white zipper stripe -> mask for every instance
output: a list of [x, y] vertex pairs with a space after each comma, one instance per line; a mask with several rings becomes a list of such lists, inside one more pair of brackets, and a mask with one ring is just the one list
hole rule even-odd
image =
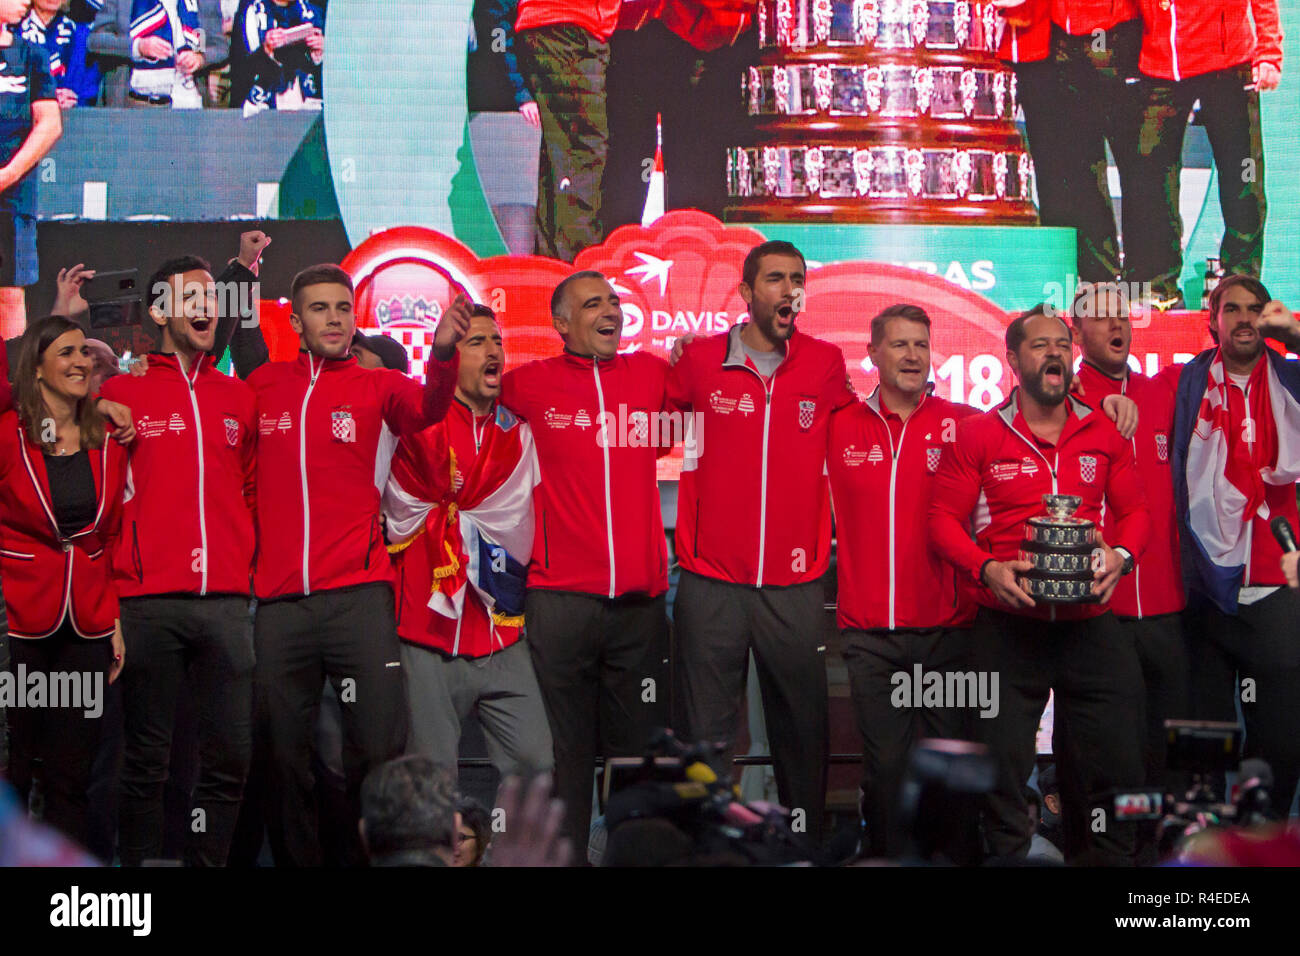
[[[206, 595], [208, 583], [208, 550], [206, 530], [205, 495], [205, 462], [201, 419], [193, 382], [188, 371], [184, 369], [183, 361], [178, 354], [177, 358], [186, 382], [194, 416], [198, 456], [198, 493], [199, 513], [201, 580], [200, 596]], [[194, 372], [196, 378], [201, 366], [203, 357], [200, 353], [196, 361]]]
[[[609, 445], [611, 437], [606, 430], [605, 439], [602, 444], [604, 471], [604, 494], [610, 574], [609, 598], [613, 599], [616, 595], [616, 576], [614, 538], [612, 524], [612, 511]], [[598, 401], [598, 410], [603, 428], [607, 423], [602, 387], [599, 376], [599, 360], [594, 358], [592, 366]]]
[[1175, 0], [1171, 0], [1170, 5], [1170, 36], [1171, 60], [1173, 76], [1175, 81], [1181, 80], [1178, 62], [1177, 41], [1177, 17], [1176, 4]]
[[763, 433], [762, 452], [758, 561], [756, 587], [762, 587], [764, 571], [768, 472], [770, 420], [775, 380], [775, 370], [770, 383], [764, 382], [766, 398]]
[[306, 416], [307, 406], [320, 371], [315, 365], [314, 358], [309, 351], [308, 356], [312, 376], [301, 406], [299, 427], [300, 441], [300, 470], [303, 504], [303, 544], [302, 565], [303, 595], [310, 595], [309, 576], [310, 519], [309, 495], [306, 458]]
[[[1143, 617], [1141, 598], [1140, 568], [1135, 562], [1134, 571], [1134, 587], [1137, 606], [1137, 617], [1140, 621]], [[1135, 466], [1137, 465], [1137, 457], [1139, 453], [1136, 431], [1130, 440], [1134, 452]], [[1126, 396], [1127, 392], [1128, 375], [1127, 371], [1122, 382], [1120, 394]]]

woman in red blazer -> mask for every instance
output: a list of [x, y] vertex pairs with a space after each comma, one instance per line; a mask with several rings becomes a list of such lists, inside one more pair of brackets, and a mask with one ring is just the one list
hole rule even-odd
[[105, 688], [122, 670], [124, 655], [111, 569], [112, 546], [119, 530], [127, 459], [119, 443], [106, 440], [104, 423], [88, 392], [94, 361], [79, 325], [53, 315], [31, 324], [22, 338], [14, 374], [13, 409], [0, 414], [0, 572], [8, 608], [11, 701], [7, 701], [10, 732], [9, 778], [24, 799], [30, 793], [34, 760], [41, 759], [46, 822], [84, 843], [87, 817], [87, 785], [99, 738]]

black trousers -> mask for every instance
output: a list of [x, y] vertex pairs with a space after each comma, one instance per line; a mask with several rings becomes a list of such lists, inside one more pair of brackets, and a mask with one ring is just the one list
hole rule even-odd
[[1062, 786], [1063, 817], [1077, 815], [1081, 800], [1089, 823], [1086, 853], [1073, 861], [1112, 865], [1133, 865], [1136, 835], [1132, 824], [1114, 822], [1110, 801], [1112, 789], [1140, 786], [1143, 778], [1141, 731], [1143, 689], [1141, 668], [1134, 641], [1110, 612], [1082, 621], [1052, 622], [980, 608], [971, 636], [971, 663], [974, 670], [999, 673], [1000, 705], [997, 717], [973, 721], [976, 740], [987, 745], [998, 766], [997, 784], [984, 803], [984, 833], [991, 856], [1002, 859], [1024, 859], [1032, 837], [1023, 790], [1034, 768], [1036, 731], [1050, 691], [1054, 690], [1057, 727], [1069, 727], [1063, 738], [1054, 737], [1053, 747], [1062, 779], [1078, 780], [1078, 788]]
[[820, 581], [787, 587], [752, 588], [681, 571], [674, 606], [674, 715], [683, 738], [694, 740], [727, 741], [726, 766], [731, 767], [751, 648], [754, 654], [780, 800], [790, 810], [803, 810], [808, 839], [820, 842], [825, 805], [828, 740], [828, 711], [825, 651], [827, 636], [824, 587]]
[[67, 620], [53, 635], [42, 639], [9, 638], [9, 669], [16, 675], [22, 666], [29, 678], [38, 671], [46, 676], [47, 687], [53, 674], [77, 674], [99, 682], [99, 714], [83, 700], [81, 706], [16, 706], [8, 712], [10, 740], [8, 776], [25, 807], [31, 795], [39, 761], [40, 793], [43, 799], [43, 820], [82, 846], [87, 845], [89, 812], [88, 791], [94, 758], [99, 744], [104, 696], [112, 655], [110, 638], [88, 640], [77, 635]]
[[[1259, 92], [1244, 88], [1252, 82], [1250, 62], [1176, 82], [1144, 77], [1139, 88], [1142, 101], [1142, 128], [1137, 191], [1143, 228], [1131, 237], [1125, 235], [1126, 258], [1134, 281], [1151, 281], [1156, 291], [1175, 289], [1182, 269], [1182, 224], [1179, 208], [1182, 151], [1189, 115], [1195, 101], [1200, 100], [1199, 115], [1207, 133], [1215, 163], [1221, 210], [1225, 227], [1220, 249], [1221, 264], [1226, 273], [1261, 274], [1266, 212], [1263, 150]], [[1130, 205], [1126, 189], [1124, 206]]]
[[727, 198], [725, 149], [746, 142], [752, 123], [738, 87], [749, 66], [757, 62], [757, 30], [748, 30], [735, 44], [707, 52], [697, 50], [658, 21], [652, 21], [637, 31], [618, 31], [611, 37], [608, 79], [609, 153], [603, 181], [603, 218], [606, 236], [619, 226], [640, 223], [647, 194], [649, 165], [656, 152], [656, 112], [662, 115], [664, 161], [666, 173], [666, 209], [696, 208], [721, 218]]
[[[910, 698], [903, 706], [894, 706], [895, 675], [901, 672], [911, 678], [918, 663], [925, 672], [955, 672], [968, 670], [968, 629], [850, 629], [843, 632], [846, 640], [842, 653], [849, 675], [852, 701], [863, 746], [862, 818], [864, 826], [863, 851], [871, 856], [898, 859], [908, 847], [901, 811], [900, 794], [911, 750], [918, 741], [927, 738], [970, 739], [970, 710], [953, 707], [913, 707]], [[949, 847], [948, 859], [957, 860], [969, 855], [969, 846]]]
[[1142, 28], [1140, 19], [1116, 25], [1099, 39], [1090, 34], [1075, 37], [1053, 26], [1050, 58], [1040, 62], [1015, 65], [1018, 97], [1024, 112], [1028, 145], [1034, 163], [1041, 225], [1071, 227], [1076, 230], [1078, 276], [1085, 281], [1110, 281], [1124, 273], [1107, 178], [1107, 142], [1114, 157], [1124, 198], [1121, 211], [1125, 240], [1146, 226], [1130, 207], [1140, 116], [1135, 84], [1128, 82], [1137, 77]]
[[1148, 786], [1166, 786], [1171, 782], [1167, 777], [1167, 748], [1163, 723], [1170, 719], [1181, 720], [1192, 719], [1190, 663], [1184, 626], [1184, 612], [1139, 618], [1118, 618], [1121, 625], [1134, 639], [1142, 671], [1144, 687], [1144, 757], [1145, 781]]
[[1204, 634], [1191, 642], [1193, 701], [1197, 719], [1236, 721], [1236, 705], [1239, 700], [1246, 730], [1244, 756], [1266, 759], [1274, 774], [1273, 807], [1284, 815], [1291, 807], [1300, 777], [1300, 656], [1300, 592], [1284, 587], [1251, 605], [1240, 605], [1236, 615], [1225, 615], [1210, 605]]
[[591, 803], [596, 756], [629, 756], [642, 754], [654, 729], [667, 725], [669, 689], [664, 664], [667, 653], [667, 623], [664, 597], [627, 596], [613, 600], [589, 594], [538, 589], [527, 590], [525, 613], [527, 641], [553, 739], [556, 795], [565, 802], [564, 834], [572, 841], [576, 861], [585, 860], [590, 837]]
[[178, 700], [183, 688], [191, 694], [198, 720], [200, 770], [193, 797], [185, 859], [190, 865], [225, 866], [251, 758], [252, 682], [255, 657], [246, 596], [163, 596], [122, 600], [121, 613], [128, 665], [123, 671], [125, 726], [119, 841], [122, 864], [132, 866], [162, 856], [164, 841], [164, 791], [169, 771]]
[[254, 632], [256, 655], [254, 682], [257, 718], [264, 721], [267, 794], [265, 807], [270, 841], [277, 865], [320, 866], [322, 858], [312, 768], [312, 757], [323, 682], [328, 676], [342, 704], [343, 758], [352, 825], [342, 838], [352, 849], [349, 860], [360, 865], [363, 856], [354, 822], [360, 819], [360, 785], [370, 768], [404, 753], [408, 729], [407, 693], [396, 630], [393, 591], [383, 582], [258, 603]]

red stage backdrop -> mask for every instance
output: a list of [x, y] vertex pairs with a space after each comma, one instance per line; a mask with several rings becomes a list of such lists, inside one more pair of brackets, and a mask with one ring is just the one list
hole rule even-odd
[[[561, 346], [549, 320], [549, 297], [556, 283], [576, 269], [594, 269], [608, 276], [622, 297], [625, 314], [623, 351], [648, 350], [666, 358], [676, 338], [687, 333], [718, 334], [747, 316], [737, 285], [745, 252], [765, 238], [749, 228], [728, 227], [702, 212], [670, 212], [648, 227], [631, 226], [617, 229], [604, 244], [583, 251], [573, 265], [535, 256], [504, 256], [481, 260], [457, 240], [427, 228], [399, 227], [376, 234], [352, 251], [341, 265], [355, 278], [357, 326], [392, 336], [409, 349], [413, 374], [421, 377], [436, 321], [458, 290], [496, 310], [503, 327], [508, 367], [556, 354]], [[932, 355], [937, 394], [987, 409], [1001, 402], [1012, 386], [1002, 337], [1010, 315], [980, 295], [923, 272], [875, 262], [854, 261], [812, 265], [807, 276], [806, 308], [799, 319], [800, 330], [836, 343], [844, 352], [853, 384], [864, 396], [877, 382], [867, 357], [870, 318], [889, 304], [906, 301], [923, 307], [933, 319]], [[1131, 363], [1148, 375], [1171, 363], [1184, 362], [1210, 344], [1203, 313], [1160, 313], [1135, 319]], [[293, 357], [297, 341], [287, 326], [287, 303], [263, 303], [263, 321], [273, 358]], [[661, 478], [677, 477], [679, 453], [661, 462]]]

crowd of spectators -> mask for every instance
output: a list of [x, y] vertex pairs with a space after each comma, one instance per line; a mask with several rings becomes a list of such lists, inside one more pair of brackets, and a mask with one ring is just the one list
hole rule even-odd
[[324, 22], [327, 0], [35, 0], [19, 28], [22, 38], [46, 51], [62, 109], [91, 106], [191, 109], [236, 108], [248, 116], [267, 110], [321, 109], [322, 101], [321, 71], [324, 54]]

